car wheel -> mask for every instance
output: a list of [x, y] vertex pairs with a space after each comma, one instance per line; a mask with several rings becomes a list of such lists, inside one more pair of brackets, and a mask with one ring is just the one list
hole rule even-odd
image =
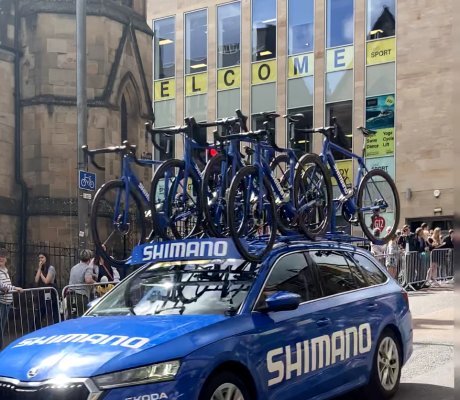
[[205, 385], [200, 396], [200, 400], [252, 400], [249, 392], [243, 380], [236, 375], [230, 372], [222, 372], [210, 378]]
[[401, 347], [398, 340], [395, 335], [390, 329], [386, 329], [379, 338], [373, 360], [373, 365], [370, 380], [368, 384], [363, 390], [367, 397], [377, 400], [382, 400], [391, 398], [397, 391], [399, 387], [401, 374], [402, 362]]

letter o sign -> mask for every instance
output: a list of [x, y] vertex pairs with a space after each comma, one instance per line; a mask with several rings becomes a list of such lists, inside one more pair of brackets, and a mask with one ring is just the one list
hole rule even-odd
[[264, 63], [260, 65], [258, 69], [258, 77], [261, 81], [265, 81], [266, 80], [270, 77], [271, 71], [270, 66], [267, 64]]

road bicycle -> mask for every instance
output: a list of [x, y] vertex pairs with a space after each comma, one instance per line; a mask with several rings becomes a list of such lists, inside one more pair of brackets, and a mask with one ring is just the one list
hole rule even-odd
[[[316, 210], [327, 210], [332, 197], [327, 184], [327, 172], [319, 159], [313, 155], [307, 155], [301, 165], [294, 150], [277, 147], [273, 134], [268, 127], [270, 122], [266, 121], [264, 125], [265, 129], [253, 132], [227, 136], [228, 141], [234, 138], [242, 140], [249, 139], [253, 142], [254, 154], [254, 160], [253, 165], [241, 168], [233, 179], [228, 194], [227, 218], [230, 234], [234, 241], [236, 246], [245, 259], [255, 262], [262, 260], [269, 252], [273, 246], [278, 228], [282, 234], [297, 234], [301, 231], [306, 234], [303, 229], [307, 224], [300, 221]], [[269, 162], [263, 155], [267, 148], [287, 154], [289, 158], [288, 190], [284, 190], [272, 169]], [[305, 177], [305, 171], [309, 171], [310, 176], [315, 176], [311, 182], [300, 178]], [[267, 113], [266, 117], [273, 120], [280, 116], [275, 113]], [[326, 221], [317, 231], [320, 234], [327, 226]], [[310, 192], [314, 192], [313, 197]], [[305, 183], [309, 184], [308, 188]]]
[[[109, 264], [118, 267], [124, 266], [129, 258], [132, 250], [136, 245], [141, 244], [149, 237], [154, 237], [154, 231], [150, 228], [150, 203], [149, 192], [133, 171], [131, 165], [134, 163], [143, 167], [163, 164], [162, 161], [146, 159], [138, 159], [136, 155], [136, 146], [124, 141], [122, 146], [113, 146], [99, 149], [89, 150], [87, 145], [82, 146], [82, 150], [96, 168], [102, 171], [106, 169], [95, 161], [95, 156], [99, 154], [119, 154], [122, 160], [122, 171], [120, 179], [111, 180], [103, 184], [97, 192], [92, 203], [90, 225], [96, 252], [102, 256]], [[169, 152], [170, 141], [167, 137], [165, 149], [156, 142], [154, 137], [160, 134], [165, 134], [163, 129], [158, 130], [150, 129], [153, 144], [158, 150]]]
[[[226, 129], [234, 129], [235, 125], [239, 123], [241, 117], [228, 118], [212, 122], [198, 123], [192, 118], [185, 118], [185, 126], [178, 128], [179, 133], [183, 134], [184, 140], [183, 150], [184, 160], [174, 159], [168, 160], [159, 167], [152, 178], [151, 189], [151, 200], [152, 220], [154, 228], [160, 237], [166, 240], [181, 239], [208, 234], [213, 235], [215, 231], [209, 230], [208, 226], [214, 226], [214, 222], [211, 217], [203, 219], [203, 201], [208, 205], [208, 198], [203, 198], [202, 193], [203, 178], [204, 174], [193, 156], [196, 151], [204, 151], [216, 150], [216, 145], [205, 142], [199, 143], [196, 139], [198, 130], [210, 127], [222, 127]], [[211, 179], [209, 169], [205, 181], [209, 183]], [[206, 208], [206, 215], [210, 215], [209, 208]]]
[[[378, 132], [362, 127], [357, 128], [363, 135], [362, 157], [333, 143], [332, 139], [337, 137], [338, 129], [334, 119], [334, 126], [309, 129], [298, 129], [297, 132], [310, 133], [320, 133], [324, 135], [323, 148], [320, 157], [323, 165], [328, 166], [337, 184], [340, 195], [330, 206], [334, 208], [330, 212], [335, 216], [337, 208], [341, 207], [342, 214], [345, 220], [351, 224], [360, 226], [365, 236], [372, 242], [376, 244], [386, 244], [393, 236], [398, 226], [400, 213], [400, 204], [399, 197], [395, 183], [389, 174], [381, 169], [368, 170], [365, 163], [366, 138], [374, 135]], [[358, 171], [352, 188], [347, 186], [334, 158], [333, 151], [343, 154], [348, 159], [356, 159], [358, 163]], [[310, 226], [314, 226], [319, 222], [314, 218], [302, 221]], [[335, 225], [331, 225], [331, 236], [335, 234]], [[329, 180], [329, 185], [333, 184]]]

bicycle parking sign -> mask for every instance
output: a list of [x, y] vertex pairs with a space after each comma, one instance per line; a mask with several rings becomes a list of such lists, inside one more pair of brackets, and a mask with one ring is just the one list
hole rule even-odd
[[79, 189], [85, 190], [94, 191], [96, 187], [96, 174], [94, 173], [89, 172], [81, 170], [79, 170]]

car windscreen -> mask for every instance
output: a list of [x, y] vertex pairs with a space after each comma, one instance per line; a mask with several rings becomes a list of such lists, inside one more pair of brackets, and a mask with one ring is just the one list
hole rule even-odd
[[256, 277], [258, 265], [235, 259], [226, 260], [180, 261], [155, 263], [144, 267], [128, 277], [110, 292], [85, 315], [90, 316], [125, 315], [208, 314], [221, 314], [232, 315], [236, 313], [246, 297]]

